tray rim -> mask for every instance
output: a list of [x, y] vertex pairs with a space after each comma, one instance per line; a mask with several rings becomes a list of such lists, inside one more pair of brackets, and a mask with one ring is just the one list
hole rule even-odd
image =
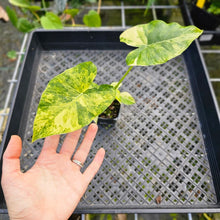
[[[56, 31], [52, 30], [46, 31], [48, 30], [41, 30], [41, 29], [33, 31], [30, 36], [28, 42], [27, 47], [28, 49], [26, 55], [25, 53], [24, 61], [21, 67], [18, 81], [17, 86], [15, 92], [16, 95], [13, 98], [13, 99], [7, 123], [4, 136], [1, 144], [0, 155], [2, 158], [2, 154], [4, 149], [3, 148], [8, 141], [9, 138], [7, 136], [8, 131], [11, 120], [13, 115], [13, 111], [15, 106], [17, 94], [20, 87], [20, 85], [22, 78], [22, 72], [23, 72], [27, 57], [28, 56], [32, 41], [35, 34], [42, 33], [67, 32], [92, 32], [94, 31], [103, 32], [103, 30], [95, 28], [85, 28], [87, 29], [75, 30], [60, 30]], [[129, 209], [127, 208], [123, 209], [123, 213], [124, 212], [129, 213], [155, 213], [155, 211], [161, 213], [173, 213], [171, 212], [180, 213], [187, 213], [191, 212], [196, 213], [201, 213], [201, 209], [204, 212], [220, 212], [220, 211], [219, 201], [215, 206], [210, 208], [210, 206], [204, 207], [202, 205], [200, 209], [198, 205], [194, 208], [188, 208], [188, 205], [181, 208], [178, 205], [177, 208], [170, 207], [164, 208], [165, 206], [161, 208], [153, 207], [144, 209], [134, 208]], [[75, 212], [78, 213], [121, 213], [122, 211], [120, 210], [116, 210], [111, 208], [107, 208], [103, 209], [103, 208], [92, 209], [92, 207], [85, 210], [84, 209], [79, 207], [79, 209], [77, 208]], [[104, 30], [105, 32], [120, 31], [120, 32], [124, 30], [123, 28], [114, 28], [110, 30]], [[198, 42], [194, 42], [194, 47], [196, 47], [200, 57], [201, 57], [201, 53], [198, 48]], [[0, 213], [8, 213], [4, 211], [8, 209], [0, 209]], [[213, 93], [212, 87], [211, 86], [209, 81], [209, 88], [211, 93]], [[206, 77], [208, 77], [206, 67], [204, 70], [206, 75]], [[201, 58], [203, 67], [204, 68], [204, 60], [202, 59]], [[218, 113], [218, 121], [219, 119], [219, 111]], [[185, 59], [185, 54], [184, 56], [184, 61]], [[216, 101], [215, 104], [216, 106]], [[197, 105], [196, 108], [197, 110]], [[2, 164], [2, 159], [1, 162]]]

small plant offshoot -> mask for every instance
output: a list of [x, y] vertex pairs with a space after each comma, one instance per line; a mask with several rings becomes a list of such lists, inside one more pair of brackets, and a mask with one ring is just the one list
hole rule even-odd
[[179, 55], [187, 49], [192, 42], [202, 34], [203, 31], [194, 26], [182, 26], [177, 23], [172, 23], [168, 24], [160, 20], [156, 20], [147, 24], [139, 25], [133, 27], [123, 32], [120, 36], [120, 41], [128, 45], [136, 48], [129, 53], [126, 58], [126, 62], [129, 68], [119, 81], [108, 84], [98, 85], [93, 82], [97, 73], [97, 67], [90, 61], [81, 63], [71, 68], [66, 70], [62, 73], [51, 79], [41, 97], [34, 123], [32, 141], [52, 135], [68, 133], [79, 129], [89, 124], [110, 106], [115, 99], [124, 104], [129, 105], [136, 103], [133, 97], [127, 92], [121, 92], [119, 89], [126, 77], [134, 66], [145, 66], [162, 64]]

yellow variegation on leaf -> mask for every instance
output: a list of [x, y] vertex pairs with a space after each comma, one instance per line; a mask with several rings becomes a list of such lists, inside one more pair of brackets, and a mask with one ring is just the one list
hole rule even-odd
[[168, 24], [160, 20], [156, 20], [149, 23], [135, 26], [124, 31], [120, 36], [120, 41], [134, 47], [139, 47], [132, 51], [127, 55], [126, 60], [127, 65], [132, 66], [144, 66], [162, 64], [175, 57], [179, 55], [188, 48], [191, 43], [202, 34], [202, 30], [199, 29], [193, 25], [184, 27], [175, 22]]
[[93, 82], [97, 72], [96, 66], [91, 62], [85, 62], [75, 66], [75, 67], [68, 69], [51, 80], [47, 86], [41, 97], [34, 123], [32, 141], [48, 136], [59, 134], [68, 133], [79, 129], [87, 125], [106, 109], [113, 101], [116, 95], [116, 91], [112, 85], [98, 85]]

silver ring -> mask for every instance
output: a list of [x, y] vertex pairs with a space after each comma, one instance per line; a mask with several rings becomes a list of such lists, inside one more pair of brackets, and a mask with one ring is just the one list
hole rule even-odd
[[82, 168], [83, 167], [83, 163], [80, 162], [80, 161], [73, 159], [72, 162], [76, 164]]

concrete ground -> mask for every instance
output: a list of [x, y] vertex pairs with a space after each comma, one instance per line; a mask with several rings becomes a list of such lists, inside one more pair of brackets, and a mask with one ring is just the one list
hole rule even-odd
[[[10, 21], [6, 23], [1, 20], [0, 21], [0, 43], [1, 47], [0, 52], [0, 109], [2, 109], [4, 105], [6, 95], [8, 91], [8, 79], [10, 79], [13, 73], [16, 62], [9, 59], [6, 55], [8, 51], [13, 50], [19, 51], [23, 37], [23, 34], [17, 31], [17, 29], [12, 25]], [[9, 5], [8, 0], [2, 0], [0, 1], [0, 5], [4, 8], [8, 5]]]

